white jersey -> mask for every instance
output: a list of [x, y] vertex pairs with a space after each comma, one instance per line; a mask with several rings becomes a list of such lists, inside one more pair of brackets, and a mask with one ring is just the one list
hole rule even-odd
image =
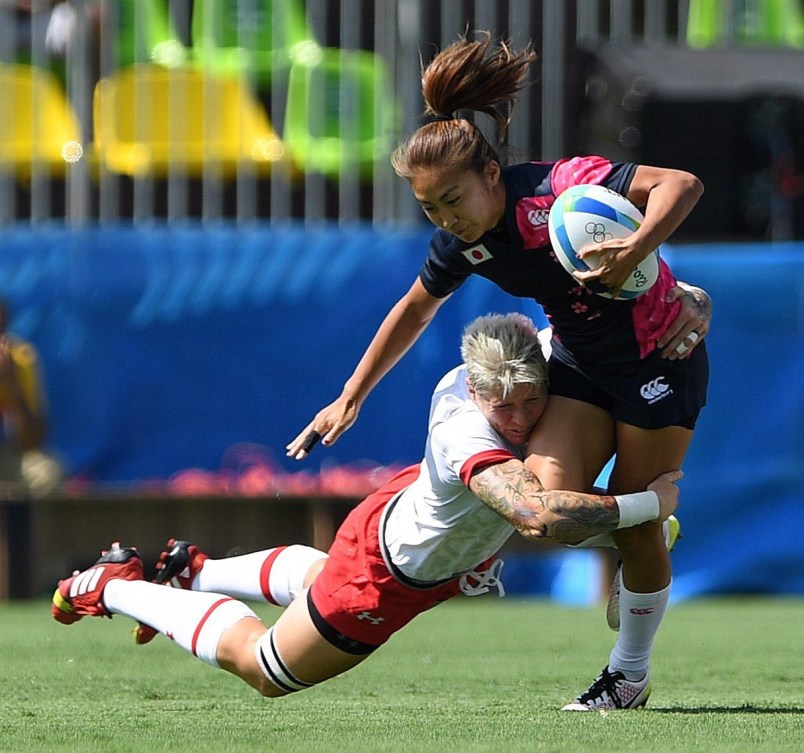
[[418, 478], [391, 501], [384, 517], [382, 539], [385, 557], [405, 576], [413, 581], [427, 583], [441, 581], [470, 571], [496, 553], [515, 530], [510, 523], [491, 509], [469, 490], [468, 482], [475, 469], [514, 458], [524, 459], [525, 446], [512, 445], [493, 429], [469, 395], [466, 366], [459, 366], [446, 374], [437, 385], [432, 398], [426, 447]]

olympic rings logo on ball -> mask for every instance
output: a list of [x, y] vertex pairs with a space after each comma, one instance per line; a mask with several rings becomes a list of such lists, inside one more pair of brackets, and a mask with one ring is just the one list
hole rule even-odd
[[632, 278], [634, 282], [634, 286], [638, 289], [650, 284], [650, 280], [639, 267], [634, 269], [632, 274]]
[[589, 221], [585, 226], [585, 231], [592, 239], [596, 243], [600, 243], [613, 239], [613, 234], [605, 231], [605, 226], [601, 223]]

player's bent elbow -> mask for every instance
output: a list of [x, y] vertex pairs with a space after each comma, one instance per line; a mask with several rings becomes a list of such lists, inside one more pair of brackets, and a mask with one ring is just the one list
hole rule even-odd
[[697, 202], [700, 199], [704, 192], [704, 184], [697, 176], [691, 173], [686, 172], [683, 173], [686, 192], [690, 196]]
[[704, 184], [699, 178], [695, 177], [695, 182], [694, 187], [695, 185], [696, 198], [699, 199], [701, 198], [705, 190]]

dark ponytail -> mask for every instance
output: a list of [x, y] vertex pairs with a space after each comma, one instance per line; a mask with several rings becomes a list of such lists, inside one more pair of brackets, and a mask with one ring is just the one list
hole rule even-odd
[[498, 134], [497, 143], [502, 144], [519, 91], [525, 86], [528, 68], [537, 57], [530, 46], [515, 54], [504, 41], [492, 50], [490, 33], [481, 31], [479, 40], [471, 41], [463, 37], [440, 52], [422, 72], [422, 91], [425, 103], [425, 113], [433, 117], [432, 121], [421, 127], [396, 149], [391, 160], [397, 174], [408, 179], [419, 169], [436, 167], [470, 169], [481, 172], [490, 160], [500, 161], [496, 152], [476, 126], [456, 114], [463, 109], [482, 112], [494, 119]]

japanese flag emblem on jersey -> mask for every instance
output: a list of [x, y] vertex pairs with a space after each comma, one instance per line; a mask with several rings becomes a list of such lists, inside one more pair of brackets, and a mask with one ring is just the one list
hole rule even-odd
[[486, 261], [492, 258], [492, 254], [488, 250], [483, 244], [479, 244], [461, 252], [471, 264], [476, 265]]

